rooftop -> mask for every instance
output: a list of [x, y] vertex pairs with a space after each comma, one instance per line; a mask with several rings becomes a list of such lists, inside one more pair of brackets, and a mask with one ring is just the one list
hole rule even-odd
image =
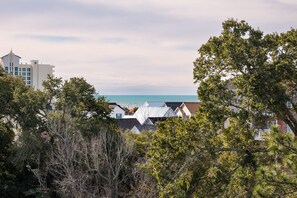
[[17, 58], [21, 58], [21, 57], [13, 53], [12, 50], [11, 50], [9, 54], [5, 55], [2, 57], [0, 58], [3, 58], [7, 56], [12, 55], [19, 57]]
[[131, 130], [134, 126], [139, 125], [140, 125], [139, 121], [135, 118], [128, 118], [124, 119], [116, 119], [116, 121], [118, 125], [121, 129], [127, 130]]
[[176, 110], [176, 108], [181, 106], [183, 102], [165, 102], [165, 103], [167, 107], [171, 107], [173, 109], [171, 110]]
[[191, 114], [195, 114], [197, 111], [200, 105], [200, 102], [184, 102], [183, 105], [185, 105], [187, 107]]

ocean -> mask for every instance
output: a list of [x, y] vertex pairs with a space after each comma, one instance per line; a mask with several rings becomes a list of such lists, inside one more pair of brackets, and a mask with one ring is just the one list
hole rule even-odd
[[149, 101], [153, 101], [172, 102], [194, 102], [198, 101], [198, 96], [196, 95], [104, 95], [104, 96], [108, 102], [115, 102], [123, 107], [131, 108], [136, 107], [138, 107], [144, 104], [144, 102]]

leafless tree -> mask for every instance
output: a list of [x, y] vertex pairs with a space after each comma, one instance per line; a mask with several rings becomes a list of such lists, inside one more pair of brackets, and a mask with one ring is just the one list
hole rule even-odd
[[[83, 137], [82, 134], [75, 125], [75, 121], [71, 118], [66, 116], [64, 120], [59, 119], [59, 116], [49, 119], [49, 127], [53, 145], [52, 149], [47, 157], [46, 168], [43, 170], [47, 170], [48, 174], [35, 174], [40, 178], [45, 175], [51, 175], [56, 192], [63, 197], [107, 197], [114, 198], [119, 196], [119, 187], [123, 181], [127, 178], [129, 173], [124, 171], [128, 158], [132, 155], [133, 147], [133, 143], [127, 138], [123, 132], [105, 128], [98, 129], [98, 133], [91, 137]], [[45, 179], [38, 179], [41, 181], [41, 186], [45, 187], [42, 183]]]
[[133, 182], [134, 185], [132, 186], [131, 190], [127, 196], [125, 197], [142, 198], [144, 197], [149, 198], [153, 198], [158, 197], [157, 181], [151, 176], [144, 171], [141, 167], [146, 161], [146, 159], [145, 158], [141, 158], [139, 159], [138, 159], [137, 163], [135, 163], [131, 174]]
[[127, 162], [126, 164], [127, 160], [131, 155], [133, 151], [133, 143], [128, 139], [124, 136], [123, 132], [111, 132], [106, 130], [102, 130], [99, 135], [91, 140], [91, 147], [90, 152], [92, 156], [91, 159], [96, 168], [101, 170], [100, 175], [106, 185], [104, 185], [105, 192], [107, 197], [118, 197], [119, 192], [118, 188], [123, 181], [125, 181], [129, 174], [122, 171], [126, 168]]

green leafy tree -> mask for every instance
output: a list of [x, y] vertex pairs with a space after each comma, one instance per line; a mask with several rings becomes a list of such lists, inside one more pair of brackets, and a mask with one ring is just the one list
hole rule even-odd
[[[198, 91], [199, 98], [208, 106], [213, 105], [217, 106], [215, 109], [219, 111], [225, 108], [233, 107], [240, 110], [239, 112], [246, 114], [250, 117], [253, 117], [254, 121], [263, 116], [264, 112], [269, 113], [273, 113], [277, 118], [285, 121], [295, 133], [297, 133], [296, 110], [296, 90], [297, 74], [296, 69], [297, 47], [297, 30], [293, 29], [287, 32], [279, 34], [276, 33], [264, 35], [260, 30], [253, 28], [243, 21], [239, 22], [231, 19], [223, 22], [223, 30], [220, 36], [210, 38], [207, 43], [203, 44], [199, 50], [198, 57], [194, 63], [194, 77], [195, 81], [200, 83]], [[234, 112], [222, 113], [226, 118]], [[288, 108], [287, 103], [291, 103], [293, 108]]]
[[[23, 134], [29, 136], [29, 131], [33, 130], [40, 131], [45, 127], [43, 119], [40, 113], [40, 109], [42, 109], [42, 97], [40, 93], [25, 85], [23, 81], [19, 78], [6, 74], [2, 71], [0, 75], [0, 99], [1, 103], [0, 107], [1, 139], [2, 143], [1, 144], [0, 155], [6, 156], [0, 160], [5, 166], [0, 168], [3, 170], [3, 178], [6, 173], [6, 182], [10, 182], [10, 184], [2, 188], [4, 197], [13, 197], [24, 196], [24, 192], [30, 189], [32, 184], [37, 180], [33, 178], [33, 174], [26, 170], [24, 163], [18, 164], [15, 159], [19, 152], [18, 153], [19, 148], [25, 146], [22, 144], [17, 144], [16, 141]], [[5, 194], [9, 191], [11, 194]]]
[[25, 85], [21, 78], [14, 77], [3, 73], [0, 77], [0, 103], [1, 101], [0, 109], [1, 115], [0, 113], [1, 118], [5, 118], [6, 121], [11, 123], [14, 128], [20, 128], [25, 131], [31, 128], [40, 128], [40, 130], [45, 129], [44, 122], [44, 116], [41, 110], [43, 109], [44, 97], [40, 91], [35, 91], [31, 88]]
[[63, 82], [60, 78], [49, 77], [48, 81], [44, 82], [44, 92], [46, 99], [47, 103], [45, 106], [51, 111], [62, 112], [64, 116], [65, 114], [69, 114], [76, 119], [81, 131], [87, 135], [91, 135], [97, 131], [98, 127], [104, 125], [110, 127], [113, 123], [112, 119], [109, 117], [110, 111], [108, 104], [103, 97], [95, 98], [96, 92], [94, 87], [88, 83], [82, 78], [71, 78]]
[[297, 158], [297, 141], [294, 135], [289, 133], [285, 134], [280, 133], [277, 127], [273, 127], [271, 134], [267, 138], [268, 144], [268, 148], [269, 152], [267, 154], [273, 159], [270, 163], [263, 166], [258, 169], [257, 175], [260, 181], [256, 188], [256, 192], [259, 197], [297, 197], [297, 176], [297, 164], [296, 166]]
[[[195, 167], [202, 167], [200, 162], [204, 162], [205, 156], [205, 152], [200, 153], [199, 159], [193, 156], [196, 154], [196, 148], [195, 144], [200, 137], [194, 130], [190, 130], [189, 125], [189, 121], [184, 121], [180, 119], [172, 119], [159, 124], [157, 133], [153, 134], [147, 157], [148, 157], [148, 166], [151, 172], [150, 174], [155, 177], [158, 183], [159, 193], [159, 197], [186, 197], [192, 194], [193, 187], [191, 184], [196, 181], [192, 181], [194, 175], [203, 174], [205, 171], [201, 168], [199, 172]], [[201, 177], [196, 177], [194, 180], [199, 179]]]
[[9, 125], [0, 121], [0, 174], [0, 197], [17, 197], [15, 193], [18, 190], [16, 184], [16, 170], [11, 160], [11, 155], [13, 152], [13, 146], [14, 132], [10, 129]]
[[185, 120], [178, 119], [167, 121], [159, 125], [157, 133], [154, 134], [151, 145], [149, 148], [147, 165], [153, 176], [157, 179], [160, 192], [159, 197], [168, 197], [172, 196], [179, 197], [214, 197], [218, 196], [223, 197], [251, 197], [257, 184], [256, 173], [257, 168], [270, 159], [266, 157], [266, 151], [263, 147], [263, 143], [254, 141], [252, 134], [252, 129], [245, 123], [237, 119], [230, 120], [230, 126], [226, 129], [217, 130], [217, 126], [212, 124], [204, 114], [199, 112], [195, 119]]
[[[158, 127], [158, 132], [154, 135], [148, 154], [148, 166], [153, 176], [157, 179], [161, 197], [240, 197], [291, 196], [296, 192], [295, 185], [296, 167], [292, 164], [296, 164], [294, 138], [277, 138], [268, 136], [269, 141], [256, 141], [255, 137], [268, 119], [283, 119], [296, 134], [296, 75], [296, 51], [297, 31], [293, 29], [285, 33], [279, 34], [275, 33], [265, 35], [260, 30], [252, 28], [245, 22], [231, 19], [224, 22], [221, 35], [211, 38], [199, 49], [198, 57], [194, 64], [194, 80], [199, 83], [198, 92], [201, 103], [198, 113], [193, 119], [186, 121], [168, 121]], [[292, 104], [292, 108], [288, 108], [288, 104]], [[278, 147], [287, 149], [274, 149]]]
[[[201, 110], [207, 116], [207, 120], [215, 125], [227, 123], [235, 119], [240, 121], [234, 125], [220, 127], [228, 141], [233, 143], [233, 148], [240, 148], [242, 144], [248, 143], [245, 148], [249, 153], [249, 161], [254, 160], [255, 166], [250, 173], [249, 180], [230, 180], [228, 185], [236, 182], [240, 186], [254, 181], [252, 188], [248, 191], [250, 196], [290, 196], [295, 195], [296, 191], [295, 185], [296, 167], [288, 165], [296, 163], [295, 153], [296, 145], [294, 136], [280, 134], [267, 136], [267, 141], [257, 143], [253, 139], [257, 129], [261, 129], [267, 119], [281, 119], [290, 127], [295, 135], [297, 134], [296, 87], [297, 34], [297, 30], [293, 29], [281, 34], [276, 33], [264, 35], [260, 30], [256, 30], [243, 21], [239, 22], [231, 19], [223, 22], [223, 30], [220, 36], [211, 38], [200, 47], [198, 57], [194, 63], [194, 79], [199, 83], [198, 94], [202, 102]], [[234, 131], [239, 135], [226, 133], [233, 126], [237, 128], [247, 126], [243, 131], [238, 129]], [[266, 183], [265, 190], [260, 190], [258, 183]], [[263, 177], [257, 177], [256, 173], [260, 170]], [[249, 138], [245, 140], [241, 138], [245, 133]], [[234, 186], [230, 189], [241, 189]], [[262, 156], [259, 151], [263, 152]], [[245, 174], [241, 173], [240, 177]]]

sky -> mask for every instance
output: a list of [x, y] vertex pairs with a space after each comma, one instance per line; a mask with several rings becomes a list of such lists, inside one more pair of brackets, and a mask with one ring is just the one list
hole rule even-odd
[[297, 28], [297, 0], [1, 0], [0, 51], [0, 56], [7, 55], [12, 48], [14, 53], [22, 57], [21, 62], [25, 63], [31, 60], [38, 60], [44, 63], [55, 65], [55, 76], [65, 79], [72, 77], [83, 77], [96, 88], [97, 92], [102, 95], [123, 94], [190, 95], [196, 95], [197, 86], [193, 79], [193, 64], [198, 54], [197, 49], [212, 36], [218, 36], [222, 30], [221, 23], [230, 18], [247, 21], [252, 27], [261, 29], [264, 33], [284, 32], [292, 28]]

